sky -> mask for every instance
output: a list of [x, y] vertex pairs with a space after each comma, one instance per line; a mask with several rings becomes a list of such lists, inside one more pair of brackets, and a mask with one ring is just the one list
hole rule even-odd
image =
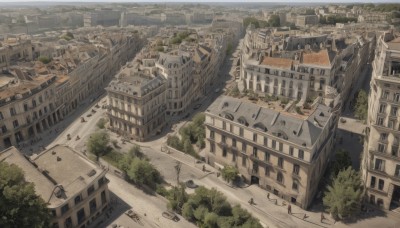
[[196, 3], [215, 2], [237, 2], [241, 3], [250, 2], [272, 2], [299, 3], [303, 2], [306, 3], [334, 3], [338, 2], [343, 3], [384, 3], [388, 2], [395, 3], [400, 1], [398, 0], [0, 0], [0, 2], [6, 2], [10, 3], [19, 2], [192, 2]]

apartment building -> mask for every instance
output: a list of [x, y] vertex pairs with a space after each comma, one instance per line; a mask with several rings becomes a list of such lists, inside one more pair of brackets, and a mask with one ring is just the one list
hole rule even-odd
[[55, 93], [56, 75], [47, 75], [31, 77], [26, 73], [17, 68], [14, 74], [0, 75], [0, 149], [8, 148], [13, 145], [18, 145], [22, 142], [31, 140], [54, 124], [60, 121], [64, 117], [59, 110], [60, 106], [55, 103]]
[[304, 27], [310, 25], [312, 26], [318, 24], [319, 20], [318, 16], [316, 15], [300, 15], [296, 16], [296, 23], [295, 21], [296, 26]]
[[52, 215], [51, 222], [51, 227], [58, 228], [86, 227], [91, 224], [97, 225], [100, 221], [96, 219], [105, 211], [108, 206], [110, 199], [108, 187], [108, 181], [105, 175], [107, 171], [90, 162], [80, 154], [66, 146], [57, 145], [37, 155], [32, 156], [29, 161], [14, 146], [0, 152], [0, 161], [15, 165], [23, 170], [26, 180], [35, 184], [35, 192], [47, 203]]
[[367, 201], [372, 204], [375, 204], [385, 209], [393, 210], [400, 207], [400, 160], [399, 145], [400, 129], [399, 120], [400, 94], [400, 36], [393, 34], [393, 32], [386, 32], [377, 39], [377, 43], [373, 65], [373, 71], [369, 99], [366, 142], [365, 142], [362, 166], [362, 175], [365, 185], [367, 196]]
[[188, 53], [182, 53], [175, 51], [176, 52], [163, 53], [159, 53], [159, 56], [155, 64], [158, 69], [159, 74], [161, 74], [167, 81], [167, 88], [166, 95], [168, 103], [167, 106], [167, 114], [172, 115], [181, 114], [187, 111], [189, 105], [193, 104], [194, 98], [194, 90], [191, 86], [194, 84], [193, 69], [193, 61]]
[[32, 44], [30, 40], [25, 37], [20, 35], [16, 36], [9, 35], [4, 38], [4, 40], [0, 42], [0, 68], [5, 69], [6, 69], [11, 66], [14, 65], [19, 61], [29, 61], [33, 60], [32, 49]]
[[223, 96], [218, 98], [206, 111], [206, 159], [209, 164], [218, 168], [222, 168], [226, 165], [235, 165], [246, 182], [256, 184], [270, 192], [286, 200], [303, 208], [307, 208], [311, 203], [316, 192], [318, 184], [321, 178], [333, 152], [332, 147], [334, 142], [337, 118], [330, 108], [321, 104], [316, 104], [311, 110], [305, 111], [303, 115], [293, 112], [293, 107], [282, 110], [277, 106], [273, 108], [264, 103], [254, 103], [245, 99], [239, 99]]
[[155, 59], [154, 59], [144, 66], [134, 66], [133, 62], [126, 68], [119, 73], [113, 81], [112, 80], [106, 89], [107, 93], [109, 108], [107, 113], [110, 120], [110, 129], [128, 138], [140, 141], [144, 141], [158, 132], [166, 125], [166, 88], [167, 84], [165, 78], [159, 74], [155, 68]]

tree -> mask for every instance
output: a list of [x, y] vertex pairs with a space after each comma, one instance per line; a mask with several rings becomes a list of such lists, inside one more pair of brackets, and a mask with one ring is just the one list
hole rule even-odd
[[175, 166], [174, 167], [176, 172], [177, 184], [178, 184], [181, 182], [179, 181], [181, 169], [182, 165], [180, 161], [177, 161]]
[[175, 186], [171, 189], [168, 197], [167, 197], [169, 201], [167, 207], [181, 214], [183, 209], [183, 205], [188, 201], [189, 197], [185, 190], [185, 188], [186, 188], [184, 184], [180, 184], [179, 186]]
[[127, 171], [127, 175], [130, 180], [139, 185], [146, 185], [152, 189], [155, 190], [156, 188], [156, 184], [161, 182], [161, 176], [160, 174], [149, 161], [135, 157], [131, 161], [129, 169]]
[[233, 182], [238, 176], [239, 173], [236, 167], [227, 165], [229, 166], [223, 166], [225, 167], [221, 170], [222, 178], [229, 183]]
[[217, 221], [218, 223], [218, 215], [216, 213], [210, 212], [212, 213], [208, 213], [205, 215], [204, 222], [204, 227], [211, 228], [217, 228], [218, 226]]
[[341, 149], [339, 149], [336, 153], [336, 158], [332, 168], [335, 176], [342, 170], [346, 169], [353, 164], [352, 163], [352, 162], [348, 151]]
[[271, 15], [270, 20], [269, 18], [268, 22], [271, 27], [279, 27], [280, 25], [280, 19], [279, 15]]
[[107, 124], [107, 120], [104, 118], [100, 118], [98, 122], [96, 124], [97, 127], [101, 129], [104, 129], [105, 127], [106, 122]]
[[142, 148], [138, 145], [134, 145], [128, 152], [128, 155], [129, 153], [131, 157], [135, 157], [142, 158], [140, 159], [146, 158], [146, 157], [141, 149]]
[[196, 153], [189, 139], [186, 139], [184, 142], [184, 152], [191, 155], [197, 154]]
[[108, 144], [110, 140], [109, 135], [105, 132], [97, 132], [93, 134], [92, 134], [87, 143], [87, 147], [89, 151], [90, 152], [96, 156], [96, 160], [98, 161], [100, 157], [104, 155], [110, 151], [110, 149], [108, 146]]
[[44, 64], [47, 64], [51, 62], [51, 58], [50, 58], [46, 56], [41, 56], [37, 59]]
[[231, 95], [234, 97], [238, 97], [240, 95], [240, 91], [239, 90], [238, 85], [235, 85], [231, 92]]
[[364, 90], [360, 90], [358, 94], [355, 106], [355, 116], [361, 120], [365, 120], [367, 119], [368, 109], [368, 98], [367, 94]]
[[323, 199], [323, 203], [329, 213], [336, 219], [341, 219], [352, 216], [360, 212], [362, 196], [363, 191], [362, 186], [360, 175], [357, 171], [353, 170], [350, 166], [348, 168], [339, 172], [336, 178], [334, 178], [332, 185], [328, 186], [327, 190]]
[[183, 146], [180, 141], [180, 140], [177, 136], [173, 135], [175, 136], [168, 136], [167, 141], [167, 145], [177, 150], [181, 151], [183, 150]]
[[35, 227], [39, 228], [44, 227], [49, 227], [50, 213], [43, 199], [35, 194], [34, 185], [35, 184], [26, 182], [23, 172], [20, 168], [15, 165], [0, 161], [0, 227]]

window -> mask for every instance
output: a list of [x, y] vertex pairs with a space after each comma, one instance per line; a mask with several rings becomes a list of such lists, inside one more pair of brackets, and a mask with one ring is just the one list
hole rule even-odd
[[256, 147], [253, 147], [253, 156], [256, 157], [257, 157], [257, 153], [258, 151]]
[[267, 152], [265, 152], [265, 154], [264, 161], [269, 162], [270, 160], [270, 154]]
[[270, 174], [270, 167], [266, 166], [265, 169], [265, 176], [268, 176], [269, 178]]
[[276, 149], [276, 141], [274, 140], [272, 140], [272, 148], [275, 149]]
[[298, 184], [296, 180], [294, 180], [292, 184], [292, 190], [298, 191]]
[[105, 182], [106, 184], [106, 180], [108, 180], [104, 177], [100, 178], [98, 181], [98, 185], [99, 187], [103, 185]]
[[243, 141], [242, 146], [242, 152], [245, 153], [246, 153], [246, 145]]
[[394, 176], [400, 177], [400, 165], [396, 165], [396, 167], [395, 171]]
[[383, 190], [384, 186], [384, 180], [380, 179], [379, 178], [378, 187], [379, 190]]
[[82, 201], [82, 196], [81, 195], [77, 195], [79, 196], [76, 196], [74, 200], [76, 206], [78, 204]]
[[289, 147], [289, 155], [292, 156], [293, 156], [294, 150], [294, 148], [293, 147]]
[[243, 137], [244, 134], [243, 129], [244, 128], [240, 128], [239, 133], [239, 135]]
[[264, 137], [264, 146], [268, 146], [268, 138], [266, 137]]
[[397, 116], [398, 107], [392, 107], [391, 110], [391, 115], [393, 116]]
[[279, 157], [278, 160], [278, 167], [283, 168], [283, 158]]
[[246, 167], [246, 156], [242, 156], [242, 166], [245, 167]]
[[383, 91], [382, 96], [383, 99], [388, 99], [389, 93], [389, 91]]
[[234, 151], [232, 154], [232, 162], [235, 162], [236, 160], [236, 153]]
[[253, 163], [252, 173], [257, 174], [258, 174], [258, 164], [257, 163]]
[[255, 133], [253, 133], [253, 141], [256, 142], [257, 142], [257, 134]]
[[36, 107], [36, 102], [33, 98], [32, 102], [32, 106], [35, 107]]
[[215, 153], [215, 145], [216, 144], [212, 143], [210, 145], [210, 151], [211, 153]]
[[12, 116], [16, 115], [16, 111], [15, 108], [11, 107], [13, 108], [10, 108], [10, 115]]
[[370, 202], [371, 204], [375, 204], [375, 195], [372, 195], [371, 193], [370, 198]]
[[13, 123], [14, 128], [17, 128], [19, 125], [18, 120], [14, 120]]
[[65, 205], [61, 207], [61, 215], [65, 214], [69, 209], [69, 207], [68, 203], [66, 204]]
[[41, 95], [39, 97], [39, 102], [42, 103], [43, 101], [43, 99]]
[[232, 147], [236, 147], [237, 142], [236, 139], [233, 138], [232, 141]]
[[221, 142], [225, 144], [226, 142], [226, 136], [222, 135], [221, 138]]
[[385, 113], [386, 105], [387, 104], [380, 104], [379, 111], [379, 113]]
[[101, 197], [102, 205], [106, 204], [107, 201], [106, 196], [105, 190], [103, 190], [101, 194]]
[[377, 125], [382, 126], [383, 126], [383, 118], [381, 117], [377, 117]]
[[85, 212], [83, 207], [82, 209], [77, 212], [78, 224], [81, 224], [85, 219]]
[[233, 132], [233, 125], [231, 123], [229, 126], [230, 130], [230, 132]]
[[52, 209], [51, 211], [52, 217], [56, 217], [57, 216], [56, 209]]
[[90, 186], [87, 190], [87, 194], [90, 195], [95, 191], [95, 188], [93, 184], [92, 186]]
[[299, 159], [304, 159], [304, 151], [303, 150], [299, 150], [299, 155], [298, 153]]
[[283, 151], [283, 143], [279, 143], [279, 151]]
[[380, 143], [378, 145], [378, 152], [379, 152], [383, 153], [385, 150], [385, 145]]
[[398, 145], [392, 145], [392, 149], [391, 154], [393, 156], [397, 156], [398, 155], [398, 151], [399, 147]]
[[223, 148], [222, 155], [224, 157], [228, 156], [227, 155], [227, 149], [225, 148]]
[[400, 100], [400, 93], [396, 93], [395, 95], [394, 93], [394, 100], [395, 102], [399, 102]]
[[299, 175], [300, 167], [298, 164], [294, 164], [293, 167], [293, 174]]
[[282, 184], [283, 184], [283, 176], [281, 172], [278, 172], [277, 177], [277, 181]]
[[370, 186], [371, 188], [375, 188], [376, 178], [373, 176], [371, 176], [371, 181]]
[[0, 120], [4, 119], [4, 117], [1, 111], [0, 113]]
[[97, 206], [96, 202], [96, 198], [95, 198], [89, 202], [90, 210], [90, 214], [92, 214], [96, 212]]
[[384, 199], [379, 198], [377, 200], [377, 204], [379, 207], [383, 207], [383, 203], [384, 205], [383, 200]]
[[215, 138], [215, 134], [214, 131], [210, 131], [210, 138], [213, 139]]
[[71, 217], [69, 217], [65, 220], [64, 225], [64, 227], [67, 228], [71, 228], [72, 226], [72, 221]]
[[222, 122], [223, 126], [223, 129], [226, 130], [226, 122], [224, 121]]
[[374, 169], [379, 171], [383, 171], [384, 169], [384, 160], [380, 159], [376, 159], [375, 162], [375, 164]]

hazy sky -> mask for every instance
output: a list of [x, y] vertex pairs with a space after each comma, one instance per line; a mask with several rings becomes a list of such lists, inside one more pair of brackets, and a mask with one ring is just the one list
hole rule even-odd
[[292, 2], [303, 2], [308, 3], [312, 2], [323, 3], [334, 3], [338, 2], [343, 3], [353, 3], [358, 2], [358, 3], [362, 2], [369, 3], [374, 2], [372, 3], [396, 2], [400, 2], [397, 0], [0, 0], [0, 2], [56, 2], [193, 2], [197, 3], [210, 2], [238, 2], [242, 3], [249, 2], [284, 2], [288, 3]]

